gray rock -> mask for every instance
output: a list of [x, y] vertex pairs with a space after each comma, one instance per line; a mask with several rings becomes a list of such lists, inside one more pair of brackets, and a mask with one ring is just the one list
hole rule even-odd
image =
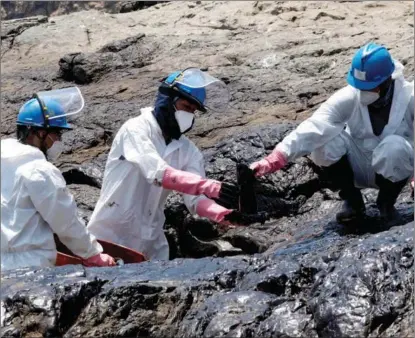
[[152, 58], [152, 54], [156, 52], [156, 46], [145, 38], [145, 34], [140, 35], [106, 45], [96, 53], [87, 54], [77, 53], [65, 55], [59, 62], [60, 72], [60, 76], [67, 81], [73, 81], [79, 84], [86, 84], [94, 81], [98, 81], [104, 74], [108, 74], [115, 69], [126, 68], [141, 68], [148, 64]]

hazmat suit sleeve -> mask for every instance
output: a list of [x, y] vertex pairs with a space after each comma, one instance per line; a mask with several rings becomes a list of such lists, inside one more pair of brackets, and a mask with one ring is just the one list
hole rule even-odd
[[65, 180], [59, 170], [51, 164], [47, 162], [37, 164], [36, 169], [26, 177], [25, 183], [31, 199], [36, 209], [63, 243], [75, 254], [83, 258], [89, 258], [102, 252], [102, 248], [93, 235], [88, 232], [86, 227], [77, 216], [77, 206], [72, 195], [67, 189]]
[[[194, 149], [191, 157], [187, 164], [183, 169], [184, 171], [193, 173], [199, 175], [203, 178], [207, 177], [206, 176], [204, 166], [204, 161], [202, 153], [198, 149]], [[208, 199], [205, 195], [200, 195], [198, 196], [186, 194], [182, 194], [185, 204], [187, 208], [191, 214], [196, 214], [197, 206], [200, 201]]]
[[150, 137], [150, 128], [144, 124], [142, 125], [132, 127], [127, 125], [121, 132], [120, 143], [122, 153], [126, 160], [137, 166], [149, 184], [157, 182], [161, 183], [164, 173], [167, 169], [168, 165], [160, 156]]
[[276, 150], [281, 151], [287, 156], [287, 161], [293, 161], [298, 158], [303, 156], [309, 154], [316, 149], [322, 146], [341, 133], [352, 114], [358, 102], [356, 98], [356, 94], [350, 86], [341, 89], [332, 95], [328, 100], [324, 102], [312, 116], [304, 121], [293, 131], [287, 136], [277, 145]]

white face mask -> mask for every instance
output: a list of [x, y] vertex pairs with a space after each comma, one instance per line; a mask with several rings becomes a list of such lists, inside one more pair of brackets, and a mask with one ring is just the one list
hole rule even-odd
[[47, 149], [46, 153], [48, 160], [55, 161], [56, 161], [63, 151], [63, 143], [60, 141], [54, 141], [54, 142], [50, 148], [48, 149]]
[[360, 91], [360, 102], [362, 105], [366, 105], [366, 106], [371, 104], [377, 100], [378, 100], [380, 96], [379, 93], [367, 91]]
[[176, 110], [175, 115], [175, 117], [179, 126], [181, 133], [185, 133], [187, 131], [192, 127], [194, 119], [194, 114], [181, 110]]

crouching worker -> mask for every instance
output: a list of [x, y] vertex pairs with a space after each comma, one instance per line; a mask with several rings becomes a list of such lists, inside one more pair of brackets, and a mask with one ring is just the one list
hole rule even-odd
[[75, 254], [83, 259], [83, 264], [87, 266], [115, 266], [114, 258], [102, 253], [102, 248], [93, 235], [88, 232], [86, 227], [77, 215], [77, 207], [73, 197], [68, 190], [62, 174], [50, 161], [56, 160], [62, 151], [61, 134], [72, 127], [67, 122], [67, 116], [80, 112], [85, 104], [78, 88], [74, 87], [57, 90], [41, 92], [22, 106], [17, 116], [17, 139], [9, 138], [1, 141], [1, 270], [7, 270], [28, 267], [49, 267], [55, 265], [57, 254], [53, 233]]
[[310, 153], [314, 163], [323, 168], [344, 201], [343, 209], [336, 215], [338, 222], [346, 222], [364, 216], [366, 208], [359, 188], [372, 188], [379, 189], [377, 204], [381, 217], [387, 220], [396, 219], [399, 215], [394, 205], [400, 192], [413, 175], [414, 150], [413, 146], [414, 134], [413, 126], [414, 116], [414, 83], [406, 81], [402, 73], [403, 67], [398, 61], [392, 59], [387, 49], [374, 43], [369, 43], [358, 50], [354, 56], [347, 78], [348, 85], [335, 93], [309, 118], [303, 122], [279, 144], [268, 157], [251, 165], [257, 176], [273, 172], [285, 166], [287, 162]]
[[158, 259], [165, 260], [169, 259], [169, 246], [163, 230], [165, 221], [164, 206], [167, 197], [173, 190], [183, 194], [185, 204], [190, 212], [224, 225], [238, 222], [239, 212], [225, 207], [235, 205], [239, 195], [239, 188], [234, 185], [205, 178], [204, 159], [198, 148], [184, 134], [193, 128], [196, 112], [223, 111], [229, 100], [226, 86], [223, 82], [196, 68], [190, 68], [180, 72], [176, 72], [163, 79], [157, 95], [155, 106], [141, 109], [141, 115], [126, 121], [115, 136], [106, 164], [101, 194], [87, 228], [96, 236], [126, 246], [144, 254], [150, 260]]

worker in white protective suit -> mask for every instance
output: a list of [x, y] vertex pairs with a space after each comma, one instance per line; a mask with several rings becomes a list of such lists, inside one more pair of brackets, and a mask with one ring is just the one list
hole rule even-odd
[[67, 122], [67, 116], [78, 113], [83, 107], [84, 101], [78, 87], [40, 92], [22, 106], [17, 117], [17, 139], [12, 138], [1, 140], [1, 270], [7, 270], [28, 267], [47, 267], [54, 266], [57, 258], [57, 252], [53, 233], [75, 254], [83, 259], [83, 264], [87, 266], [108, 266], [115, 265], [114, 258], [102, 253], [102, 248], [93, 235], [88, 232], [86, 227], [77, 215], [77, 207], [73, 197], [67, 189], [65, 181], [61, 173], [50, 161], [56, 160], [62, 151], [61, 133], [72, 128]]
[[236, 185], [205, 178], [204, 161], [201, 152], [184, 134], [192, 128], [196, 111], [220, 111], [228, 105], [229, 95], [226, 86], [223, 82], [196, 68], [190, 68], [183, 71], [176, 72], [163, 79], [156, 99], [155, 106], [141, 109], [141, 115], [126, 121], [115, 136], [107, 161], [100, 196], [87, 228], [98, 237], [129, 247], [143, 253], [149, 259], [167, 260], [169, 256], [169, 246], [163, 230], [165, 220], [164, 207], [167, 196], [174, 190], [183, 194], [185, 204], [190, 212], [225, 225], [233, 223], [242, 224], [239, 212], [227, 207], [237, 204], [239, 189]]
[[414, 103], [414, 82], [407, 82], [402, 74], [403, 66], [397, 61], [393, 60], [385, 47], [372, 43], [368, 43], [357, 51], [353, 58], [347, 77], [348, 85], [334, 93], [311, 117], [304, 121], [292, 132], [279, 143], [270, 155], [250, 166], [258, 176], [274, 172], [284, 167], [287, 163], [307, 154], [311, 154], [311, 159], [327, 173], [335, 188], [339, 189], [339, 193], [344, 202], [343, 209], [336, 215], [338, 222], [346, 222], [364, 216], [365, 206], [359, 188], [379, 188], [377, 203], [381, 217], [391, 220], [399, 216], [394, 205], [401, 190], [413, 175]]

